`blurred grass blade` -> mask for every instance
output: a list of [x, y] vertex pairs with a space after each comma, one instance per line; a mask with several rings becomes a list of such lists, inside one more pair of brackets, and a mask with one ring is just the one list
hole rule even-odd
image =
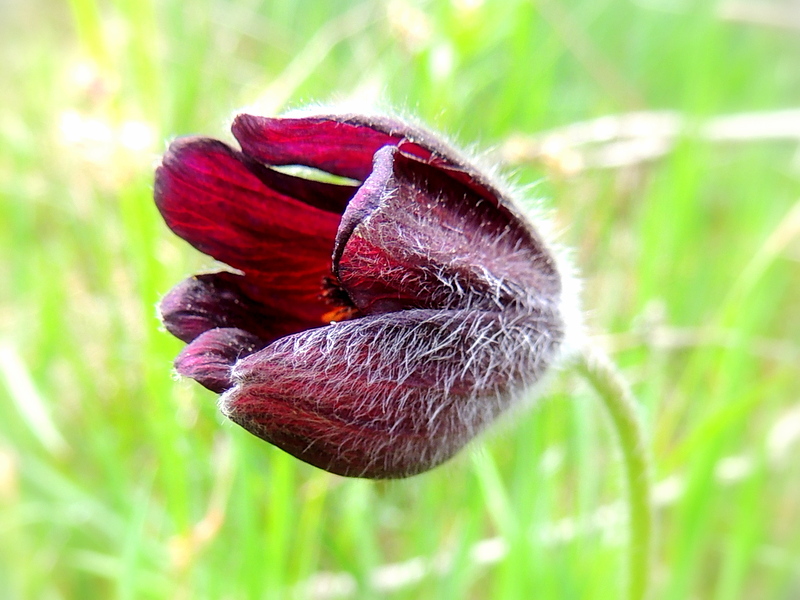
[[54, 455], [60, 455], [67, 451], [69, 447], [65, 439], [56, 426], [48, 410], [49, 403], [44, 400], [35, 386], [34, 381], [28, 369], [15, 349], [7, 343], [0, 343], [0, 371], [12, 402], [16, 407], [20, 415], [34, 436], [48, 452]]

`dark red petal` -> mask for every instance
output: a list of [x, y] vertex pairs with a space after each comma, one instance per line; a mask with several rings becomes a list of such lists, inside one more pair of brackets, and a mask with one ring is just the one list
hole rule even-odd
[[207, 139], [183, 139], [172, 144], [156, 174], [155, 189], [156, 203], [169, 227], [201, 251], [245, 272], [249, 287], [246, 293], [264, 304], [307, 321], [318, 321], [329, 308], [319, 298], [322, 280], [330, 274], [331, 264], [330, 258], [340, 215], [314, 207], [280, 192], [264, 183], [264, 169], [222, 143]]
[[232, 132], [241, 145], [244, 153], [270, 165], [301, 165], [313, 167], [331, 173], [360, 180], [365, 179], [371, 170], [373, 154], [384, 145], [395, 145], [403, 138], [403, 134], [396, 135], [375, 129], [364, 123], [351, 123], [335, 117], [284, 118], [270, 118], [243, 114], [237, 116], [232, 125]]
[[476, 194], [473, 189], [452, 178], [450, 173], [406, 155], [395, 148], [387, 147], [377, 152], [373, 172], [351, 201], [343, 216], [336, 242], [334, 257], [334, 269], [342, 286], [362, 314], [373, 314], [413, 308], [476, 308], [498, 310], [513, 304], [538, 304], [556, 301], [560, 290], [559, 279], [552, 259], [527, 224]]
[[471, 188], [477, 194], [492, 203], [503, 205], [504, 210], [514, 212], [513, 207], [503, 201], [497, 189], [455, 149], [437, 136], [422, 128], [391, 117], [352, 114], [311, 116], [299, 118], [272, 118], [241, 114], [235, 118], [232, 127], [233, 134], [240, 143], [245, 153], [264, 163], [272, 165], [305, 165], [343, 176], [363, 180], [370, 174], [372, 158], [376, 151], [386, 145], [396, 146], [406, 154], [448, 172], [452, 178]]
[[232, 386], [231, 370], [236, 361], [262, 349], [266, 343], [254, 334], [235, 328], [219, 328], [206, 331], [185, 347], [175, 360], [175, 368], [180, 375], [194, 379], [211, 391], [221, 393]]
[[188, 343], [210, 329], [235, 327], [252, 333], [267, 342], [291, 333], [318, 326], [318, 322], [306, 322], [270, 309], [248, 297], [242, 290], [247, 285], [245, 277], [227, 272], [217, 272], [188, 278], [173, 288], [160, 302], [159, 309], [161, 319], [168, 331], [180, 339]]
[[245, 429], [310, 464], [340, 475], [376, 478], [398, 478], [425, 471], [448, 459], [510, 404], [518, 392], [537, 379], [552, 359], [561, 337], [559, 316], [552, 312], [504, 312], [411, 310], [348, 321], [282, 338], [237, 364], [233, 377], [235, 385], [220, 401], [223, 412]]

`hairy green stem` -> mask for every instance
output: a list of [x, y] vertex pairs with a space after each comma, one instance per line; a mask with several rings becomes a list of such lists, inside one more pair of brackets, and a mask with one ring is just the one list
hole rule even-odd
[[654, 519], [651, 490], [651, 464], [643, 429], [637, 413], [637, 405], [629, 386], [614, 365], [604, 354], [592, 349], [586, 349], [580, 357], [578, 369], [592, 385], [602, 399], [619, 440], [627, 483], [627, 501], [629, 512], [630, 546], [628, 567], [629, 571], [628, 600], [642, 600], [647, 597], [652, 562]]

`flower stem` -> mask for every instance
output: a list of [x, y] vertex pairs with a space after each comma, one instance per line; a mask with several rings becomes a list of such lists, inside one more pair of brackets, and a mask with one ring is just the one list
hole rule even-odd
[[637, 413], [637, 405], [629, 386], [617, 369], [606, 355], [596, 350], [586, 348], [579, 359], [578, 369], [594, 388], [601, 398], [610, 417], [620, 443], [627, 482], [627, 502], [629, 510], [630, 552], [628, 565], [629, 573], [628, 600], [642, 600], [647, 597], [652, 557], [654, 520], [651, 490], [651, 465], [643, 429]]

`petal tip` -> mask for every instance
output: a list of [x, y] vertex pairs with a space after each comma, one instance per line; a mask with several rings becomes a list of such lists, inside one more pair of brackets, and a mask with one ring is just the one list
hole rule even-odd
[[199, 336], [192, 342], [176, 357], [174, 365], [179, 375], [193, 379], [208, 389], [216, 393], [222, 393], [234, 386], [232, 375], [233, 369], [238, 360], [263, 348], [265, 344], [260, 338], [243, 330], [234, 328], [218, 328], [207, 331]]

